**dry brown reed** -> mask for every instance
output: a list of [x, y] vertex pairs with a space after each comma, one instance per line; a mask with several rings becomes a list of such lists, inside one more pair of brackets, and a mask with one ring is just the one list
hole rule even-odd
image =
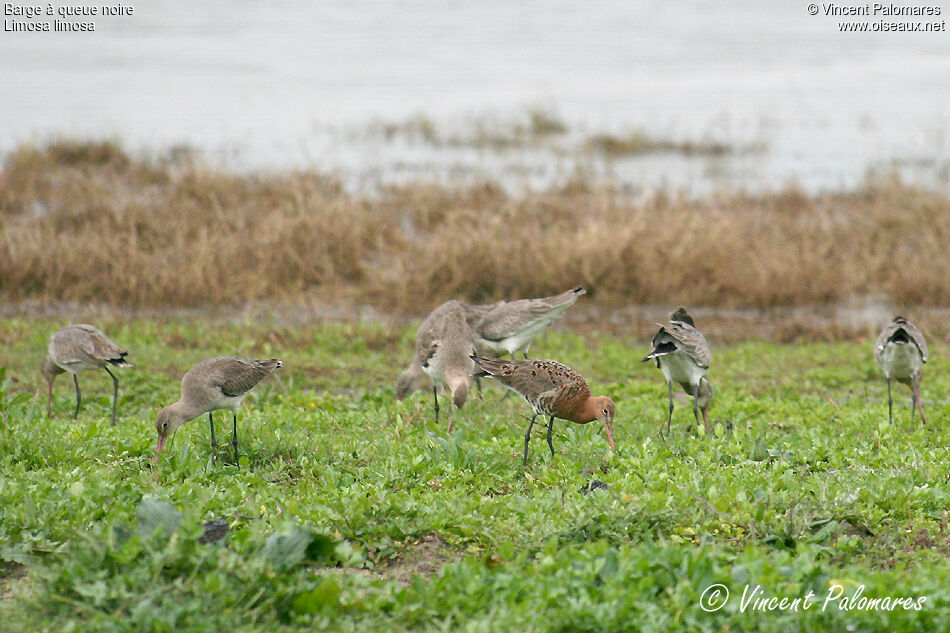
[[873, 293], [899, 304], [950, 305], [950, 197], [885, 179], [849, 193], [809, 196], [794, 188], [763, 195], [720, 194], [697, 201], [663, 193], [641, 203], [616, 191], [575, 183], [543, 193], [512, 196], [493, 185], [454, 187], [416, 184], [392, 188], [370, 197], [347, 193], [333, 180], [312, 172], [245, 175], [224, 172], [190, 160], [141, 160], [130, 157], [116, 144], [60, 141], [41, 147], [24, 146], [10, 155], [0, 174], [0, 300], [85, 301], [135, 307], [221, 306], [260, 300], [324, 297], [341, 302], [370, 303], [387, 312], [418, 314], [450, 296], [477, 301], [548, 294], [583, 283], [600, 306], [656, 303], [758, 308], [840, 301]]

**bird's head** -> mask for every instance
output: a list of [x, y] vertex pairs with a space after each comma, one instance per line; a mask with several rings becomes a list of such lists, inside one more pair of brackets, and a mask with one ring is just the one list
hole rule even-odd
[[453, 402], [460, 410], [466, 402], [469, 391], [469, 378], [466, 376], [448, 381], [448, 385], [452, 395]]
[[616, 407], [614, 402], [609, 397], [603, 396], [595, 398], [596, 414], [596, 419], [604, 422], [609, 444], [612, 450], [616, 451], [613, 435], [612, 425], [616, 415]]
[[714, 391], [709, 381], [704, 377], [700, 380], [697, 401], [697, 407], [705, 411], [707, 410], [714, 396]]
[[46, 356], [43, 360], [41, 366], [41, 373], [48, 383], [52, 383], [57, 375], [64, 372], [64, 370], [55, 364], [49, 356]]
[[[158, 437], [156, 449], [156, 454], [161, 453], [168, 437], [185, 421], [176, 411], [173, 406], [168, 406], [159, 411], [155, 424]], [[158, 455], [155, 456], [157, 461]]]

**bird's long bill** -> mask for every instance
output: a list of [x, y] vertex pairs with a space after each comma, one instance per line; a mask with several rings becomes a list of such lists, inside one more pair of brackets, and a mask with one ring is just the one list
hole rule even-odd
[[157, 462], [167, 440], [167, 436], [159, 435], [156, 448], [156, 455], [154, 461]]
[[612, 450], [616, 453], [616, 450], [613, 435], [612, 426], [612, 422], [608, 420], [609, 421], [605, 421], [605, 427], [607, 435], [608, 442]]

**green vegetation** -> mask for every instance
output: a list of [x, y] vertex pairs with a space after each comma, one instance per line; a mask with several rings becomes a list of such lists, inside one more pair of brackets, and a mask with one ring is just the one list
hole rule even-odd
[[[266, 323], [223, 324], [204, 320], [97, 322], [111, 338], [130, 349], [135, 368], [121, 372], [120, 421], [109, 426], [111, 383], [105, 373], [81, 375], [85, 404], [77, 422], [71, 419], [73, 385], [61, 378], [54, 388], [54, 417], [47, 421], [38, 368], [48, 335], [65, 323], [39, 319], [0, 320], [0, 499], [0, 631], [609, 631], [901, 631], [950, 629], [949, 432], [940, 395], [950, 390], [950, 364], [945, 346], [935, 341], [921, 390], [932, 425], [909, 422], [909, 391], [899, 386], [896, 424], [887, 425], [885, 385], [873, 363], [869, 342], [780, 345], [752, 342], [716, 348], [710, 378], [717, 391], [711, 410], [722, 438], [696, 438], [689, 407], [678, 403], [670, 438], [656, 433], [665, 419], [665, 387], [655, 367], [638, 361], [647, 348], [641, 340], [549, 331], [536, 344], [537, 353], [567, 362], [618, 403], [617, 455], [609, 453], [601, 427], [556, 423], [553, 460], [540, 433], [533, 441], [527, 470], [519, 464], [527, 405], [492, 388], [469, 401], [451, 437], [432, 420], [431, 395], [423, 392], [396, 404], [391, 385], [410, 357], [413, 330], [368, 324], [321, 324], [293, 330]], [[153, 466], [155, 411], [176, 398], [181, 373], [200, 358], [234, 352], [285, 360], [285, 369], [251, 394], [239, 419], [240, 469], [225, 452], [211, 465], [207, 422], [201, 418], [182, 427]], [[869, 598], [927, 597], [921, 611], [841, 611], [837, 601], [820, 611], [830, 585], [838, 583], [851, 596], [862, 583]], [[797, 598], [814, 590], [817, 603], [805, 613], [739, 611], [744, 585], [761, 585], [767, 596]], [[710, 614], [698, 607], [703, 591], [716, 582], [733, 593], [726, 608]], [[204, 522], [223, 517], [231, 529], [218, 543], [200, 543]]]

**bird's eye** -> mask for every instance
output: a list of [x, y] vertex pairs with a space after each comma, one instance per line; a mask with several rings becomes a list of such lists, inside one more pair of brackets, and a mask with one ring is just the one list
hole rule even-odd
[[162, 425], [163, 429], [167, 428], [168, 424], [167, 422], [163, 422]]
[[604, 415], [608, 415], [608, 410], [606, 409], [603, 410]]

